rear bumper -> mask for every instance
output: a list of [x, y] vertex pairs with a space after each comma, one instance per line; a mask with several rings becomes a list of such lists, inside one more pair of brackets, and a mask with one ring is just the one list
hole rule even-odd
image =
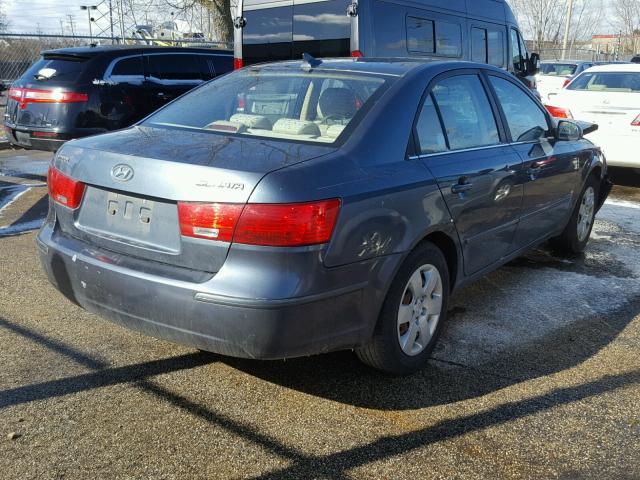
[[[361, 281], [294, 298], [261, 298], [233, 297], [217, 293], [214, 286], [216, 278], [199, 284], [184, 278], [178, 280], [139, 269], [126, 268], [122, 256], [107, 252], [98, 252], [95, 248], [54, 231], [53, 224], [47, 222], [40, 232], [37, 240], [42, 264], [51, 282], [68, 298], [86, 309], [123, 326], [159, 338], [230, 356], [261, 359], [277, 359], [302, 356], [355, 347], [364, 343], [372, 333], [384, 294], [363, 276]], [[372, 276], [381, 266], [392, 267], [398, 259], [394, 255], [381, 262], [374, 262], [368, 266]], [[342, 276], [357, 278], [358, 273], [343, 271]], [[274, 282], [286, 282], [285, 278], [273, 278]], [[284, 277], [292, 272], [281, 271]]]
[[[4, 126], [5, 134], [9, 142], [13, 145], [20, 148], [47, 151], [56, 152], [66, 141], [74, 139], [106, 132], [102, 129], [78, 129], [71, 131], [65, 131], [50, 129], [32, 128], [30, 127], [5, 123]], [[39, 132], [49, 134], [56, 134], [55, 138], [35, 136]], [[22, 138], [18, 138], [19, 133], [23, 134]]]

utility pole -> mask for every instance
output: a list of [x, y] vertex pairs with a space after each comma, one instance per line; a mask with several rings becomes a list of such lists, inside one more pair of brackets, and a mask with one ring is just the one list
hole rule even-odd
[[114, 32], [113, 13], [113, 11], [112, 0], [109, 0], [109, 10], [110, 30], [110, 34], [113, 44]]
[[64, 22], [63, 18], [60, 18], [59, 20], [61, 31], [61, 35], [63, 36], [65, 35]]
[[91, 11], [97, 10], [97, 6], [95, 5], [81, 5], [80, 8], [81, 10], [85, 10], [87, 11], [88, 19], [89, 32], [90, 42], [94, 41], [93, 40], [92, 35], [92, 23], [94, 19], [91, 15]]
[[72, 36], [76, 37], [75, 36], [75, 28], [74, 15], [72, 14], [68, 14], [67, 16], [69, 20], [68, 20]]
[[572, 14], [573, 12], [573, 0], [568, 0], [568, 8], [566, 21], [565, 28], [565, 32], [563, 41], [562, 60], [566, 59], [567, 49], [570, 31]]

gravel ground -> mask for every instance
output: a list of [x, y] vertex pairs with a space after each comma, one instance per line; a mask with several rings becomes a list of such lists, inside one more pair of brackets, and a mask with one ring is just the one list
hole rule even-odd
[[391, 379], [363, 367], [349, 351], [283, 362], [244, 361], [206, 354], [134, 333], [111, 324], [72, 305], [49, 285], [37, 262], [33, 228], [41, 221], [46, 190], [42, 185], [49, 155], [0, 151], [0, 478], [40, 479], [221, 478], [587, 478], [640, 479], [640, 207], [640, 180], [626, 172], [617, 172], [617, 179], [632, 186], [617, 187], [599, 215], [588, 251], [582, 258], [561, 259], [542, 248], [513, 262], [457, 294], [452, 303], [450, 323], [426, 370], [407, 379]]

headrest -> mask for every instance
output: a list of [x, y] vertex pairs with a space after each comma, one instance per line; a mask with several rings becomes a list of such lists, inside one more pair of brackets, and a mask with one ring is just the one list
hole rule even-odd
[[357, 100], [355, 94], [351, 89], [345, 88], [328, 88], [323, 91], [319, 99], [319, 106], [322, 113], [323, 117], [335, 116], [347, 118], [350, 118], [354, 116], [357, 110], [356, 103]]
[[270, 130], [271, 128], [271, 122], [266, 116], [247, 114], [242, 113], [238, 113], [231, 116], [230, 121], [236, 123], [240, 123], [244, 125], [249, 128], [263, 129]]
[[294, 135], [311, 135], [320, 136], [320, 129], [315, 123], [308, 121], [286, 118], [281, 118], [273, 126], [273, 132]]

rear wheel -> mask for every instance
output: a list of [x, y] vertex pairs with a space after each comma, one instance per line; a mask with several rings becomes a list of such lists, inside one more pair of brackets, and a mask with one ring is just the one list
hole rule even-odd
[[411, 253], [398, 272], [386, 297], [374, 335], [370, 342], [356, 351], [359, 358], [365, 363], [375, 368], [394, 375], [408, 375], [418, 370], [425, 364], [439, 337], [446, 316], [449, 294], [449, 274], [446, 261], [441, 251], [432, 243], [424, 243]]
[[596, 208], [599, 190], [597, 177], [591, 175], [587, 181], [585, 186], [575, 207], [573, 213], [562, 234], [558, 237], [551, 240], [552, 246], [557, 250], [564, 253], [575, 254], [582, 253], [588, 243], [595, 219]]

